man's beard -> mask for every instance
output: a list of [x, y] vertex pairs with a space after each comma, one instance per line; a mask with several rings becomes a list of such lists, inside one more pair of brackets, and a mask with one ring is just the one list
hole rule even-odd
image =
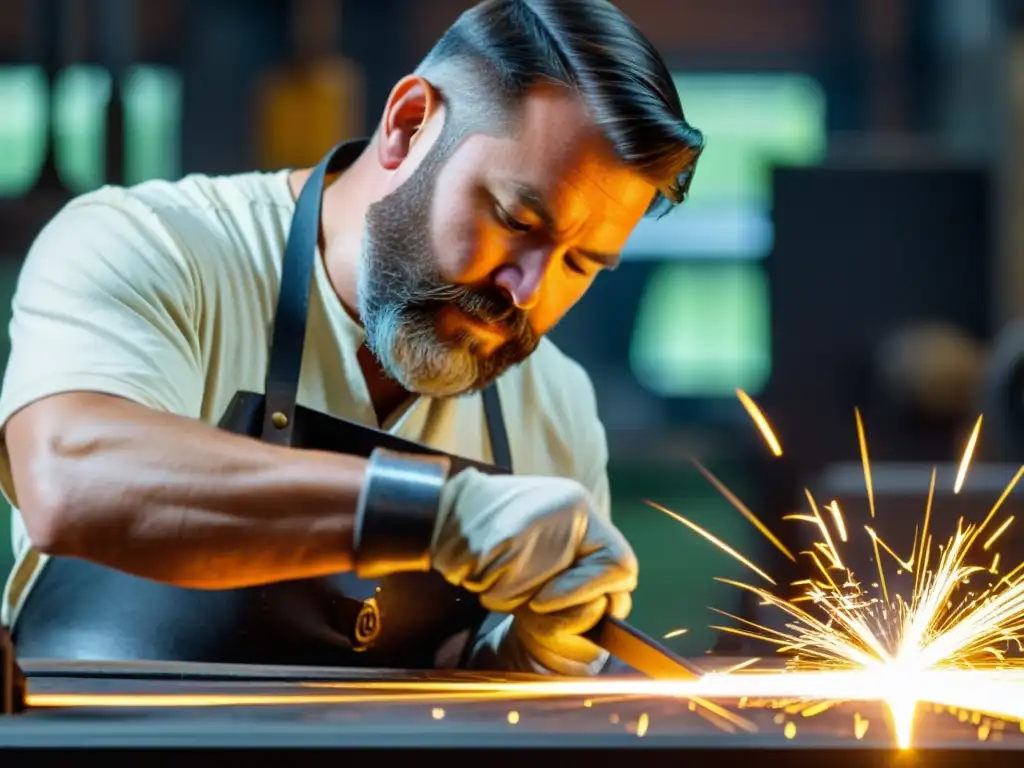
[[[366, 332], [366, 343], [386, 373], [409, 391], [433, 397], [448, 397], [482, 390], [512, 366], [524, 361], [536, 348], [540, 339], [533, 333], [526, 314], [516, 308], [508, 296], [494, 286], [462, 286], [449, 284], [441, 278], [430, 242], [430, 215], [434, 182], [452, 147], [443, 134], [416, 172], [398, 189], [369, 208], [358, 280], [358, 311]], [[467, 329], [456, 338], [442, 340], [439, 336], [439, 313], [454, 306], [470, 317], [492, 327], [506, 339], [498, 349], [484, 355], [479, 342]]]

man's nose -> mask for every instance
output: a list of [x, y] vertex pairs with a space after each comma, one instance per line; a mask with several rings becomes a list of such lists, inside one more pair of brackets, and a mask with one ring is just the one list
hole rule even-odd
[[517, 258], [499, 268], [494, 277], [495, 284], [508, 295], [516, 307], [521, 310], [529, 310], [535, 307], [540, 299], [545, 277], [555, 256], [555, 248], [536, 248], [519, 254]]

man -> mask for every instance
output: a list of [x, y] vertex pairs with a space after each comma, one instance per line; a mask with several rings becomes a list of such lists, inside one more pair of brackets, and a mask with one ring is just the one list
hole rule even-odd
[[[113, 572], [186, 593], [305, 583], [346, 571], [370, 578], [430, 569], [508, 618], [474, 645], [476, 664], [575, 676], [599, 672], [607, 656], [581, 636], [606, 613], [626, 616], [637, 577], [636, 557], [610, 521], [605, 440], [587, 375], [543, 338], [602, 272], [614, 267], [633, 228], [647, 212], [684, 199], [703, 140], [686, 122], [666, 66], [637, 29], [606, 0], [487, 0], [460, 17], [417, 70], [394, 87], [372, 140], [343, 149], [328, 168], [105, 188], [71, 202], [42, 232], [27, 258], [14, 301], [12, 352], [0, 402], [4, 439], [1, 487], [20, 513], [14, 522], [17, 565], [7, 586], [3, 615], [21, 646], [47, 631], [69, 637], [81, 598], [38, 608], [63, 590], [92, 590]], [[304, 331], [299, 339], [299, 404], [322, 415], [358, 422], [443, 452], [483, 462], [497, 462], [496, 426], [482, 414], [480, 393], [499, 392], [516, 475], [504, 476], [381, 452], [319, 451], [215, 428], [239, 391], [261, 392], [274, 375], [275, 311], [301, 214], [297, 209], [317, 202], [323, 173], [327, 174]], [[130, 598], [116, 588], [92, 612], [123, 602], [142, 612], [162, 598]], [[291, 429], [288, 411], [274, 410], [270, 429]], [[59, 570], [56, 564], [76, 561], [106, 570]], [[91, 612], [81, 638], [104, 629]], [[147, 623], [174, 625], [169, 613]], [[118, 643], [137, 629], [121, 627]], [[95, 647], [69, 654], [110, 653]]]

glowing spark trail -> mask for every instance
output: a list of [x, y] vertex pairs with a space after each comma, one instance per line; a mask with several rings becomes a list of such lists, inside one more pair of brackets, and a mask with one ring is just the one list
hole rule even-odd
[[741, 403], [748, 413], [761, 433], [773, 454], [777, 457], [781, 457], [783, 453], [781, 444], [771, 427], [766, 417], [757, 405], [749, 395], [741, 389], [737, 389], [736, 393]]
[[983, 416], [979, 416], [973, 429], [962, 457], [960, 465], [955, 482], [954, 489], [954, 493], [958, 494], [962, 489], [976, 446], [979, 436], [983, 420]]
[[867, 442], [862, 419], [859, 409], [855, 409], [855, 417], [862, 463], [865, 479], [866, 490], [868, 498], [871, 518], [875, 518], [875, 504], [870, 466], [870, 461], [867, 446]]

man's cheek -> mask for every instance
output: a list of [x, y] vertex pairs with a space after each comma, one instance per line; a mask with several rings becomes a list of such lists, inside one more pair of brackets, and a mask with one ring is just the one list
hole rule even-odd
[[439, 272], [446, 282], [463, 285], [474, 285], [485, 281], [492, 270], [488, 268], [488, 250], [477, 229], [472, 226], [464, 226], [450, 230], [440, 239], [434, 250], [437, 255]]
[[530, 327], [535, 335], [541, 336], [546, 334], [559, 323], [565, 315], [585, 294], [586, 290], [575, 287], [554, 284], [545, 286], [545, 292], [540, 302], [530, 311], [529, 318]]

